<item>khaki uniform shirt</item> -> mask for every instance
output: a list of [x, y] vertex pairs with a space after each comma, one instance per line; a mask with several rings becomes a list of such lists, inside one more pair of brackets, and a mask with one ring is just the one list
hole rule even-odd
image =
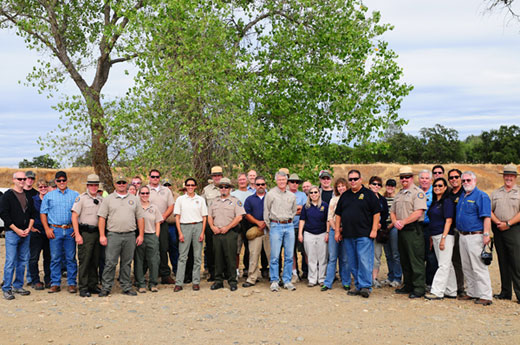
[[520, 210], [520, 189], [518, 185], [515, 185], [508, 193], [504, 186], [503, 186], [496, 190], [491, 194], [491, 203], [492, 211], [499, 220], [505, 222], [511, 220]]
[[229, 196], [225, 199], [219, 198], [215, 199], [209, 209], [209, 216], [213, 218], [213, 222], [216, 227], [223, 227], [228, 225], [232, 222], [235, 217], [239, 215], [243, 215], [246, 213], [243, 206], [242, 202], [237, 198], [233, 196]]
[[162, 215], [159, 211], [156, 205], [150, 203], [148, 207], [146, 208], [142, 207], [144, 212], [144, 220], [145, 226], [144, 233], [151, 234], [155, 234], [156, 230], [155, 226], [158, 222], [162, 221]]
[[284, 193], [277, 187], [273, 187], [267, 194], [265, 198], [264, 207], [264, 220], [269, 226], [271, 220], [280, 221], [286, 221], [294, 218], [296, 214], [297, 210], [296, 197], [294, 193], [290, 192], [287, 187]]
[[200, 196], [196, 194], [192, 197], [188, 196], [188, 194], [184, 194], [177, 199], [175, 204], [173, 213], [176, 215], [180, 215], [180, 224], [198, 223], [203, 221], [203, 217], [205, 217], [208, 215], [208, 211], [205, 200]]
[[137, 197], [129, 193], [124, 196], [120, 196], [115, 191], [105, 198], [98, 212], [98, 216], [107, 219], [106, 230], [114, 232], [131, 232], [137, 230], [137, 219], [140, 219], [144, 217], [144, 211]]
[[156, 205], [161, 215], [165, 212], [167, 208], [174, 204], [174, 200], [173, 196], [171, 192], [168, 188], [163, 186], [159, 186], [155, 189], [149, 185], [147, 186], [150, 190], [150, 197], [149, 199], [152, 204]]
[[[391, 207], [390, 211], [396, 214], [397, 220], [402, 220], [406, 218], [415, 211], [420, 209], [427, 210], [427, 199], [425, 193], [417, 186], [415, 185], [408, 189], [403, 189], [396, 195], [393, 203]], [[424, 221], [424, 213], [418, 220], [419, 221]]]
[[220, 197], [220, 191], [218, 187], [213, 184], [209, 184], [203, 189], [202, 196], [206, 201], [206, 203], [208, 207], [209, 208], [214, 200]]
[[[103, 198], [99, 196], [93, 197], [87, 192], [85, 192], [76, 198], [71, 210], [77, 213], [79, 217], [78, 220], [79, 224], [84, 224], [92, 226], [98, 226], [98, 211], [103, 201]], [[94, 203], [94, 199], [99, 201], [97, 205]]]

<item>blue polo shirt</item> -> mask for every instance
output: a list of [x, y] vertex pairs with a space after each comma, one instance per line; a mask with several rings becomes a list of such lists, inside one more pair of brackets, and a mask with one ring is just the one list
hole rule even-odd
[[[296, 203], [298, 206], [300, 205], [304, 206], [307, 200], [307, 196], [304, 192], [300, 191], [298, 191], [294, 193], [296, 197]], [[293, 225], [296, 230], [299, 226], [300, 215], [295, 215], [295, 217], [293, 219]]]
[[[428, 213], [430, 221], [428, 229], [430, 236], [438, 235], [443, 233], [445, 224], [447, 218], [452, 218], [452, 222], [455, 217], [455, 205], [452, 199], [447, 197], [440, 202], [436, 201], [432, 203], [431, 207], [429, 207]], [[453, 223], [448, 234], [453, 235]]]
[[46, 194], [43, 199], [41, 206], [40, 213], [47, 214], [48, 220], [48, 224], [62, 225], [66, 225], [71, 224], [71, 210], [76, 198], [79, 196], [79, 193], [71, 190], [67, 188], [63, 193], [58, 189], [57, 189]]
[[427, 192], [425, 192], [426, 197], [427, 201], [427, 208], [425, 211], [424, 215], [424, 219], [423, 223], [425, 224], [429, 224], [430, 222], [427, 212], [430, 207], [432, 203], [433, 197], [433, 188], [431, 185]]
[[246, 214], [252, 215], [256, 220], [263, 221], [264, 206], [265, 194], [261, 199], [256, 193], [246, 198], [244, 205], [244, 210], [245, 208]]
[[320, 234], [326, 232], [326, 225], [329, 205], [323, 201], [319, 208], [313, 204], [308, 208], [305, 206], [303, 206], [300, 217], [300, 221], [301, 220], [305, 221], [304, 231], [314, 234]]
[[491, 202], [489, 196], [484, 192], [475, 187], [475, 188], [469, 195], [461, 194], [456, 209], [456, 226], [459, 231], [470, 232], [483, 230], [483, 218], [491, 216]]

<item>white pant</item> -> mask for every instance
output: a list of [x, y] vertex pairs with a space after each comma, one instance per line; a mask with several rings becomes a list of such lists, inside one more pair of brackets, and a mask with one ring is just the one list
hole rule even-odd
[[308, 280], [310, 284], [323, 283], [326, 275], [327, 261], [327, 252], [328, 246], [325, 240], [326, 233], [319, 234], [317, 235], [304, 231], [303, 235], [304, 239], [304, 247], [308, 260]]
[[441, 251], [439, 247], [442, 236], [442, 234], [432, 236], [433, 246], [438, 262], [438, 268], [435, 274], [431, 288], [431, 293], [439, 297], [444, 297], [444, 295], [456, 297], [457, 293], [457, 283], [454, 268], [452, 262], [452, 256], [455, 239], [453, 235], [447, 235], [445, 242], [445, 249]]
[[464, 235], [460, 234], [459, 243], [462, 266], [464, 275], [467, 285], [467, 294], [471, 297], [489, 300], [492, 300], [492, 291], [490, 277], [488, 268], [482, 261], [480, 257], [483, 247], [483, 234], [469, 235]]

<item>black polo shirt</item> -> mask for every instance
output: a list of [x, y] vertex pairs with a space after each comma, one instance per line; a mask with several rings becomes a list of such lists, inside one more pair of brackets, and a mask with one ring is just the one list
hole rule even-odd
[[357, 193], [355, 193], [350, 189], [344, 192], [339, 199], [336, 209], [335, 214], [341, 216], [342, 228], [342, 234], [344, 238], [348, 238], [369, 237], [372, 230], [373, 218], [374, 215], [381, 212], [381, 207], [377, 198], [373, 192], [365, 187], [363, 185]]

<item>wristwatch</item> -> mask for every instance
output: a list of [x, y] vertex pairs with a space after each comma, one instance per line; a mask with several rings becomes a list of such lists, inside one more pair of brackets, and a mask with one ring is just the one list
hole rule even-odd
[[490, 234], [488, 233], [483, 233], [483, 236], [490, 236]]
[[442, 239], [446, 239], [447, 235], [442, 235], [441, 237]]
[[506, 225], [509, 227], [511, 227], [511, 223], [510, 225], [509, 221], [506, 221]]

